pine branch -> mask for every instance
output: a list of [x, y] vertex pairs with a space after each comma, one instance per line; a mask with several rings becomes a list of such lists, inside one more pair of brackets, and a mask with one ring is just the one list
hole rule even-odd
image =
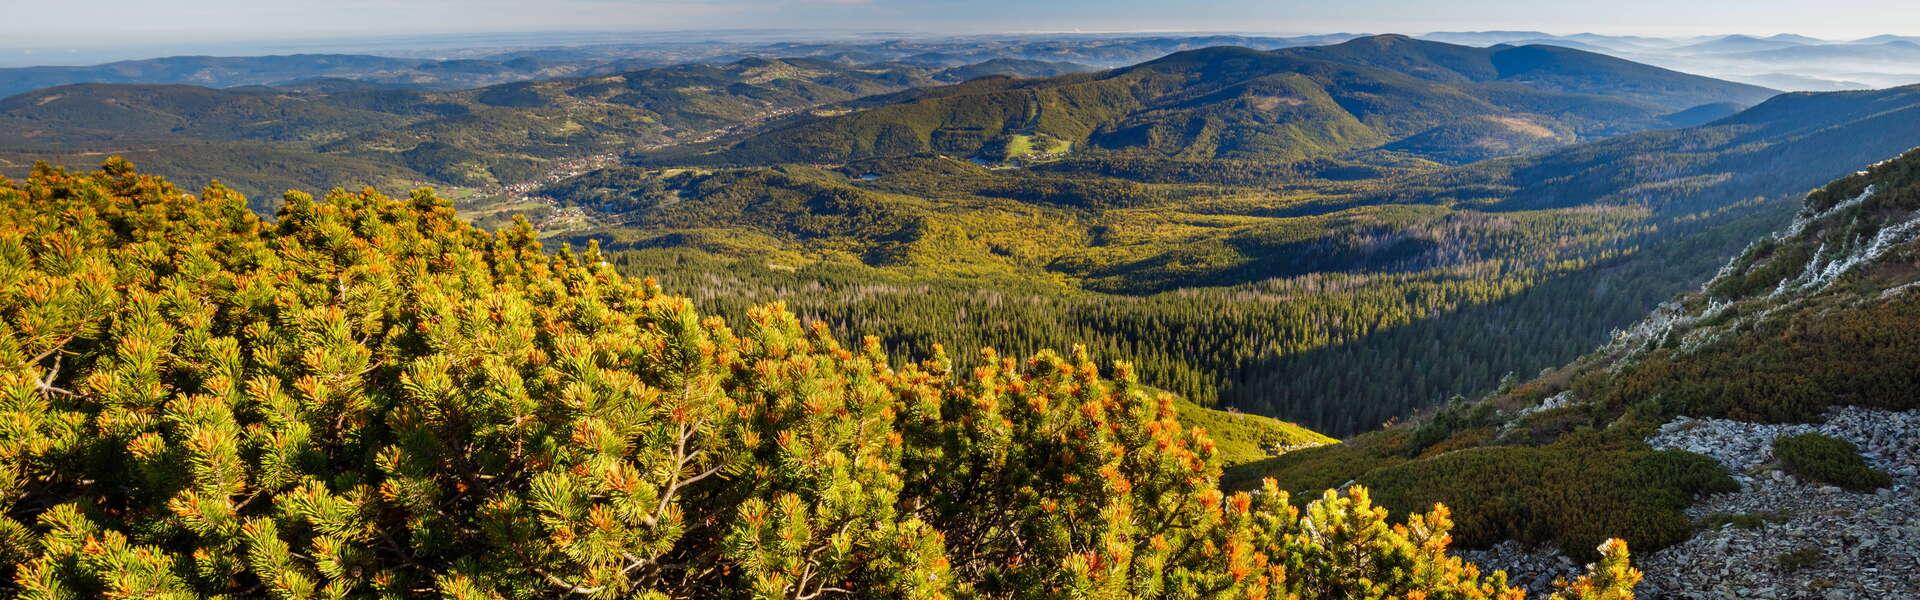
[[605, 586], [590, 587], [576, 586], [557, 576], [552, 574], [541, 568], [535, 567], [532, 571], [542, 576], [550, 583], [561, 588], [565, 591], [572, 594], [592, 596], [605, 591]]
[[[71, 397], [78, 395], [74, 392], [53, 385], [62, 367], [63, 355], [55, 355], [53, 365], [44, 377], [36, 381], [36, 387], [43, 393], [56, 394]], [[36, 364], [48, 354], [43, 353], [42, 358], [34, 360], [32, 364]], [[48, 349], [48, 353], [53, 352], [59, 348]]]

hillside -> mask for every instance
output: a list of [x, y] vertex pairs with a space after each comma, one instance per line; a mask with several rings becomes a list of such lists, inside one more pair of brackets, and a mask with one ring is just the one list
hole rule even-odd
[[[1648, 550], [1679, 544], [1653, 555], [1648, 579], [1654, 590], [1765, 589], [1777, 594], [1831, 589], [1861, 597], [1904, 597], [1920, 592], [1902, 568], [1885, 576], [1858, 567], [1915, 561], [1912, 539], [1877, 539], [1870, 544], [1827, 542], [1884, 535], [1891, 523], [1912, 519], [1920, 461], [1920, 403], [1911, 392], [1920, 381], [1911, 367], [1920, 360], [1919, 305], [1911, 295], [1920, 274], [1920, 152], [1913, 152], [1832, 182], [1810, 194], [1791, 225], [1752, 243], [1704, 286], [1663, 306], [1591, 354], [1472, 404], [1456, 404], [1412, 426], [1371, 433], [1327, 449], [1307, 450], [1229, 470], [1226, 481], [1244, 487], [1252, 477], [1274, 477], [1299, 494], [1347, 482], [1368, 486], [1390, 507], [1445, 502], [1459, 509], [1463, 544], [1484, 545], [1503, 539], [1556, 542], [1571, 552], [1584, 547], [1579, 527], [1620, 518], [1648, 524], [1629, 540]], [[1547, 515], [1593, 515], [1539, 529], [1507, 529], [1515, 497], [1475, 482], [1520, 482], [1519, 498], [1568, 485], [1551, 474], [1556, 464], [1580, 464], [1589, 478], [1599, 470], [1625, 467], [1617, 453], [1694, 463], [1704, 454], [1712, 464], [1651, 473], [1616, 491], [1579, 488], [1555, 493], [1567, 503]], [[1795, 463], [1797, 452], [1775, 440], [1811, 433], [1846, 440], [1819, 468]], [[1727, 552], [1729, 541], [1761, 556], [1800, 554], [1801, 567], [1748, 571], [1736, 565], [1755, 556]], [[1678, 484], [1685, 493], [1662, 498], [1658, 486]], [[1746, 523], [1738, 527], [1699, 524], [1716, 519]], [[1858, 475], [1840, 475], [1849, 460]]]
[[[480, 187], [523, 182], [546, 175], [556, 161], [613, 156], [632, 149], [683, 141], [803, 108], [901, 89], [926, 80], [926, 73], [916, 70], [867, 69], [804, 59], [748, 59], [724, 65], [679, 65], [605, 76], [527, 81], [452, 92], [431, 92], [343, 81], [311, 81], [283, 88], [83, 84], [45, 89], [0, 99], [0, 124], [17, 133], [0, 146], [18, 164], [82, 153], [139, 153], [162, 147], [179, 156], [213, 144], [238, 142], [271, 143], [278, 154], [319, 154], [313, 162], [368, 161], [382, 165], [385, 181], [408, 180]], [[203, 169], [167, 173], [184, 178], [249, 182], [285, 178], [285, 171], [249, 169], [235, 161], [209, 157]], [[296, 187], [331, 187], [344, 181], [317, 178]], [[288, 188], [248, 188], [258, 192], [277, 192]]]
[[1326, 159], [1278, 167], [1253, 161], [1065, 158], [1023, 169], [993, 169], [937, 154], [858, 161], [839, 168], [611, 168], [564, 180], [536, 193], [585, 216], [546, 229], [555, 240], [598, 241], [621, 261], [725, 315], [745, 310], [733, 297], [777, 297], [851, 335], [855, 323], [903, 356], [938, 345], [987, 345], [1024, 352], [1076, 342], [1135, 362], [1146, 381], [1200, 401], [1303, 423], [1338, 437], [1368, 431], [1379, 424], [1577, 357], [1673, 295], [1695, 287], [1752, 238], [1785, 224], [1804, 190], [1911, 146], [1920, 99], [1910, 88], [1861, 93], [1784, 95], [1730, 119], [1694, 128], [1630, 134], [1535, 154], [1447, 168], [1427, 164], [1375, 166]]
[[1045, 61], [1009, 58], [996, 58], [977, 63], [953, 67], [936, 72], [932, 76], [934, 80], [947, 83], [957, 83], [990, 76], [1008, 76], [1020, 78], [1031, 78], [1052, 77], [1075, 73], [1098, 70], [1094, 67], [1070, 62]]
[[1278, 52], [1393, 70], [1424, 79], [1452, 83], [1510, 83], [1541, 91], [1590, 95], [1644, 102], [1675, 112], [1705, 104], [1724, 103], [1752, 106], [1778, 93], [1773, 90], [1674, 71], [1588, 51], [1550, 45], [1497, 45], [1483, 48], [1454, 45], [1395, 36], [1374, 36], [1328, 46], [1291, 48]]
[[650, 162], [717, 164], [826, 163], [932, 152], [972, 158], [1008, 137], [1043, 135], [1069, 142], [1080, 152], [1188, 159], [1247, 159], [1293, 161], [1365, 150], [1420, 137], [1392, 149], [1430, 158], [1466, 161], [1666, 125], [1661, 117], [1701, 105], [1731, 102], [1751, 104], [1771, 95], [1769, 90], [1678, 73], [1579, 51], [1538, 46], [1484, 49], [1378, 35], [1333, 46], [1264, 51], [1226, 47], [1183, 52], [1127, 68], [1034, 81], [988, 80], [864, 101], [851, 112], [792, 119], [751, 134], [712, 145], [670, 149], [649, 158]]
[[[1748, 110], [1699, 127], [1628, 135], [1529, 157], [1490, 161], [1409, 186], [1394, 193], [1437, 193], [1444, 197], [1480, 197], [1488, 191], [1477, 186], [1497, 186], [1503, 195], [1502, 205], [1513, 210], [1597, 203], [1645, 205], [1666, 210], [1701, 210], [1739, 198], [1809, 189], [1840, 174], [1911, 148], [1920, 131], [1920, 85], [1873, 91], [1782, 94]], [[1428, 182], [1457, 190], [1449, 192], [1427, 187]]]
[[[456, 91], [432, 91], [344, 78], [305, 79], [276, 86], [249, 85], [220, 89], [190, 85], [124, 85], [91, 83], [47, 88], [0, 99], [0, 125], [17, 134], [0, 145], [0, 170], [19, 177], [34, 160], [97, 160], [109, 153], [155, 156], [196, 156], [202, 168], [173, 170], [170, 157], [147, 161], [159, 172], [189, 182], [217, 178], [248, 191], [262, 193], [347, 184], [426, 183], [492, 190], [580, 170], [569, 163], [605, 164], [630, 151], [706, 139], [809, 108], [946, 80], [1009, 75], [1049, 75], [1081, 69], [1065, 63], [1001, 60], [937, 70], [894, 64], [864, 66], [801, 58], [750, 58], [719, 65], [685, 64], [589, 77], [544, 78]], [[341, 178], [313, 177], [294, 180], [300, 185], [277, 185], [302, 168], [254, 168], [219, 151], [218, 146], [261, 148], [273, 155], [332, 165]]]
[[[1241, 367], [1250, 373], [1222, 402], [1254, 413], [1282, 415], [1332, 431], [1355, 432], [1331, 425], [1326, 419], [1359, 411], [1373, 418], [1361, 422], [1368, 428], [1398, 413], [1373, 413], [1372, 406], [1400, 406], [1409, 392], [1429, 406], [1451, 396], [1488, 391], [1506, 373], [1528, 374], [1572, 360], [1675, 294], [1697, 287], [1751, 240], [1785, 224], [1805, 190], [1912, 147], [1920, 137], [1920, 96], [1913, 87], [1875, 91], [1784, 95], [1726, 120], [1696, 128], [1633, 134], [1524, 157], [1486, 161], [1457, 168], [1392, 178], [1347, 197], [1295, 208], [1293, 215], [1357, 205], [1432, 204], [1479, 207], [1497, 214], [1587, 210], [1591, 207], [1639, 207], [1650, 211], [1661, 232], [1635, 241], [1636, 253], [1550, 279], [1522, 293], [1369, 336]], [[1444, 375], [1404, 375], [1391, 386], [1376, 386], [1370, 373], [1474, 373], [1475, 385]], [[1561, 333], [1520, 343], [1517, 338], [1549, 331]], [[1480, 357], [1456, 363], [1447, 357], [1463, 354]], [[1403, 348], [1435, 348], [1417, 354]]]
[[[982, 350], [985, 366], [961, 375], [941, 352], [896, 367], [870, 341], [850, 347], [774, 304], [731, 326], [652, 284], [616, 274], [596, 249], [545, 253], [525, 224], [490, 234], [460, 222], [449, 203], [423, 190], [402, 201], [371, 192], [288, 196], [272, 222], [256, 217], [240, 194], [215, 186], [198, 198], [112, 159], [96, 174], [40, 169], [23, 182], [0, 179], [0, 363], [0, 412], [10, 424], [0, 442], [0, 527], [9, 545], [4, 578], [18, 595], [171, 598], [436, 593], [457, 598], [587, 596], [948, 598], [1127, 594], [1131, 590], [1328, 600], [1366, 594], [1514, 600], [1526, 593], [1447, 554], [1449, 518], [1441, 506], [1392, 526], [1360, 488], [1294, 508], [1282, 492], [1222, 494], [1215, 445], [1202, 430], [1181, 424], [1174, 397], [1138, 385], [1130, 367], [1045, 351], [1024, 361]], [[1569, 583], [1553, 600], [1619, 599], [1638, 581], [1623, 542], [1608, 540], [1589, 576]]]

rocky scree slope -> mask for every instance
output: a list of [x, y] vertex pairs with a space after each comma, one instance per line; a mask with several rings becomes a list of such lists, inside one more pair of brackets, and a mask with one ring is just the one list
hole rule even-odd
[[[1652, 598], [1920, 598], [1920, 396], [1915, 396], [1920, 355], [1920, 224], [1920, 150], [1842, 178], [1810, 194], [1802, 212], [1789, 227], [1750, 246], [1698, 292], [1669, 304], [1560, 377], [1574, 383], [1522, 413], [1516, 425], [1548, 415], [1583, 412], [1645, 422], [1650, 415], [1670, 417], [1646, 436], [1648, 445], [1709, 456], [1732, 473], [1739, 489], [1698, 499], [1686, 511], [1701, 529], [1691, 539], [1654, 553], [1642, 564], [1648, 575], [1639, 592]], [[1850, 489], [1790, 473], [1773, 448], [1779, 438], [1811, 433], [1844, 440], [1856, 447], [1867, 466], [1887, 475], [1884, 484]], [[1543, 580], [1568, 569], [1553, 552], [1530, 552], [1508, 545], [1471, 556], [1515, 571], [1521, 581]]]

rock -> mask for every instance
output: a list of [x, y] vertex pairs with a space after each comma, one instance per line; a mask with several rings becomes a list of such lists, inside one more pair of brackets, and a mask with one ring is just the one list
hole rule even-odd
[[[1697, 499], [1686, 513], [1696, 520], [1715, 514], [1765, 516], [1763, 525], [1748, 529], [1735, 526], [1707, 529], [1674, 546], [1635, 556], [1635, 563], [1647, 576], [1638, 591], [1641, 599], [1694, 598], [1717, 600], [1724, 597], [1826, 600], [1920, 599], [1920, 410], [1898, 412], [1859, 408], [1842, 408], [1827, 412], [1825, 422], [1817, 424], [1756, 424], [1717, 419], [1680, 418], [1661, 427], [1646, 441], [1655, 448], [1689, 450], [1708, 456], [1736, 473], [1749, 475], [1738, 491]], [[1869, 465], [1892, 475], [1894, 485], [1869, 493], [1849, 493], [1834, 486], [1802, 481], [1773, 467], [1772, 443], [1777, 437], [1817, 431], [1858, 445]], [[1782, 555], [1801, 554], [1792, 567], [1776, 565]]]

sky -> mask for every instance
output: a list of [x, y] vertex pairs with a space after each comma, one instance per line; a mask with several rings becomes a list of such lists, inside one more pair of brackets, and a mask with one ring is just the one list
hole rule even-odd
[[921, 33], [1196, 31], [1280, 34], [1345, 32], [1400, 33], [1458, 30], [1522, 29], [1561, 34], [1584, 32], [1657, 35], [1768, 34], [1785, 32], [1848, 40], [1882, 33], [1920, 35], [1920, 10], [1905, 0], [897, 0], [201, 0], [0, 0], [0, 49], [48, 49], [173, 44], [205, 44], [456, 33], [606, 30], [643, 31], [763, 28]]

